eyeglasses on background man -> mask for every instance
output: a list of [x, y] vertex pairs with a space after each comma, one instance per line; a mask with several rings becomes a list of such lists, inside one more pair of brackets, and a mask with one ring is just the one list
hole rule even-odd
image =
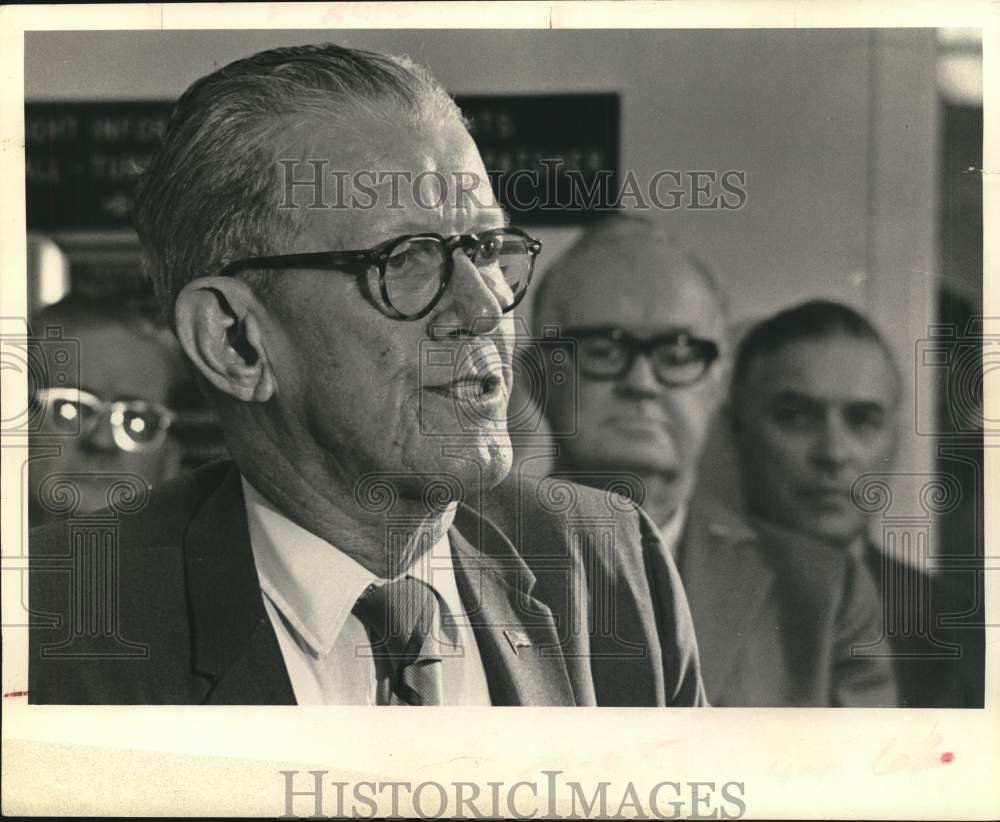
[[629, 373], [638, 354], [647, 357], [658, 381], [667, 387], [681, 387], [692, 384], [704, 377], [719, 356], [718, 343], [680, 332], [662, 334], [642, 339], [618, 327], [578, 327], [565, 329], [564, 336], [577, 340], [576, 354], [580, 375], [601, 381], [618, 379]]
[[32, 400], [40, 416], [39, 434], [77, 435], [84, 441], [90, 440], [101, 425], [107, 422], [110, 426], [114, 444], [119, 450], [131, 453], [152, 452], [162, 447], [170, 427], [177, 417], [174, 412], [158, 403], [137, 399], [107, 401], [86, 390], [71, 388], [41, 388], [36, 393]]

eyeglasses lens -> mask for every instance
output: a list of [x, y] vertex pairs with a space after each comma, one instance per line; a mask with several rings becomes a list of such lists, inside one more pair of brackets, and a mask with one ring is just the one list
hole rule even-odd
[[[433, 237], [418, 237], [405, 240], [393, 248], [385, 264], [384, 287], [386, 297], [393, 308], [405, 315], [419, 314], [431, 304], [440, 292], [447, 270], [446, 252], [440, 241]], [[484, 237], [471, 254], [472, 261], [504, 310], [513, 305], [526, 288], [533, 262], [528, 243], [523, 237], [513, 233], [493, 232]]]
[[44, 418], [44, 428], [50, 431], [65, 434], [85, 433], [91, 431], [98, 419], [99, 409], [80, 399], [58, 398], [51, 401], [49, 409]]
[[661, 380], [666, 383], [682, 385], [696, 380], [706, 369], [708, 365], [704, 350], [684, 342], [668, 342], [657, 346], [653, 353], [655, 370]]
[[[711, 350], [683, 338], [666, 339], [657, 343], [650, 353], [650, 361], [658, 380], [665, 385], [682, 386], [695, 382], [706, 372], [713, 358]], [[610, 379], [623, 376], [631, 361], [635, 344], [626, 338], [618, 338], [609, 334], [584, 338], [578, 341], [578, 355], [582, 372], [590, 377]]]
[[502, 308], [512, 304], [526, 286], [532, 267], [532, 257], [526, 240], [517, 234], [509, 233], [498, 233], [485, 238], [476, 249], [473, 262], [485, 275], [498, 272], [507, 287], [498, 295]]
[[628, 357], [628, 345], [623, 341], [609, 337], [595, 337], [579, 340], [578, 349], [582, 367], [585, 372], [598, 377], [616, 377], [621, 373]]
[[420, 312], [434, 299], [441, 287], [445, 273], [445, 259], [443, 246], [436, 238], [411, 238], [401, 243], [394, 248], [386, 262], [384, 284], [386, 297], [395, 309], [404, 314], [415, 314]]

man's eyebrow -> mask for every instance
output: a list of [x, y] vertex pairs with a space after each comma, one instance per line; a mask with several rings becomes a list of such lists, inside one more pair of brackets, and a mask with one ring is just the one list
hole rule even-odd
[[471, 227], [471, 232], [487, 230], [499, 227], [510, 227], [511, 223], [511, 219], [509, 214], [506, 209], [499, 207], [481, 211], [477, 214], [472, 222]]
[[623, 332], [641, 342], [656, 341], [670, 341], [685, 337], [702, 341], [707, 341], [718, 344], [718, 338], [701, 334], [697, 330], [685, 325], [663, 326], [651, 329], [645, 328], [627, 328], [611, 324], [577, 325], [567, 322], [563, 327], [563, 333], [575, 332], [602, 333], [610, 335], [616, 332]]
[[888, 409], [888, 405], [882, 401], [876, 400], [857, 400], [844, 403], [845, 408], [856, 411], [859, 410], [869, 411], [873, 410], [883, 412]]
[[[479, 211], [468, 225], [466, 233], [474, 233], [494, 229], [500, 227], [510, 227], [511, 221], [508, 212], [502, 208]], [[409, 234], [440, 233], [429, 228], [427, 224], [409, 221], [405, 221], [392, 226], [391, 230], [400, 234], [398, 235]]]
[[776, 404], [784, 402], [797, 402], [815, 408], [822, 408], [834, 406], [855, 411], [878, 411], [884, 413], [889, 409], [885, 403], [875, 399], [864, 399], [841, 401], [832, 401], [794, 389], [783, 389], [773, 397]]
[[389, 229], [394, 235], [399, 236], [413, 234], [418, 234], [437, 233], [430, 230], [425, 223], [420, 223], [407, 221], [402, 223], [394, 224]]
[[789, 402], [797, 402], [817, 407], [828, 405], [823, 399], [795, 389], [783, 389], [774, 396], [774, 403]]
[[674, 324], [649, 328], [628, 328], [624, 330], [641, 340], [655, 340], [685, 337], [701, 340], [717, 341], [717, 336], [704, 334], [689, 325], [679, 324]]

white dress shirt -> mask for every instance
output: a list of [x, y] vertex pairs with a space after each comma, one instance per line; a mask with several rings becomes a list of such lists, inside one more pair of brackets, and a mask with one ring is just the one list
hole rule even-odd
[[[297, 704], [376, 705], [376, 673], [365, 625], [351, 612], [358, 598], [371, 585], [385, 583], [348, 555], [285, 517], [244, 478], [243, 485], [250, 539], [265, 608], [275, 632]], [[423, 581], [436, 592], [441, 611], [441, 632], [447, 647], [442, 663], [443, 700], [446, 705], [490, 705], [486, 675], [472, 629], [461, 601], [454, 573], [453, 558], [446, 528], [441, 538], [404, 574]], [[455, 515], [452, 507], [445, 524], [449, 527]]]

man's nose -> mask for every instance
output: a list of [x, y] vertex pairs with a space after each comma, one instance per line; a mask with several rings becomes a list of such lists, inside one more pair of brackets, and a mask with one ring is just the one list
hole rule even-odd
[[447, 327], [451, 334], [478, 335], [487, 334], [497, 329], [503, 316], [503, 310], [497, 294], [492, 290], [479, 270], [463, 250], [455, 249], [453, 253], [453, 269], [450, 282], [444, 296], [442, 310], [432, 314], [432, 327], [439, 326]]
[[111, 453], [117, 450], [109, 415], [105, 413], [101, 415], [91, 431], [81, 438], [81, 449], [90, 453]]
[[656, 376], [651, 360], [646, 354], [637, 353], [627, 371], [617, 380], [616, 387], [618, 392], [624, 396], [639, 398], [650, 398], [658, 396], [662, 390], [662, 386]]
[[813, 451], [813, 460], [824, 469], [833, 470], [841, 469], [850, 462], [853, 454], [852, 441], [849, 433], [838, 416], [834, 413], [828, 413], [822, 423]]

